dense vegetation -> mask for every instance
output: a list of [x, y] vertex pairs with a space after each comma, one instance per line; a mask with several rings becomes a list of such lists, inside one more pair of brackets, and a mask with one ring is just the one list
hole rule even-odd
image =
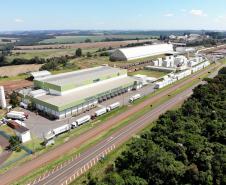
[[180, 109], [173, 111], [169, 111], [165, 114], [161, 116], [157, 122], [155, 127], [141, 135], [140, 138], [133, 139], [127, 150], [123, 152], [121, 156], [115, 161], [115, 166], [110, 171], [106, 172], [106, 176], [100, 180], [89, 176], [89, 185], [116, 185], [145, 185], [149, 184], [158, 185], [166, 184], [171, 185], [183, 184], [192, 185], [209, 185], [213, 184], [220, 185], [226, 184], [226, 67], [220, 71], [218, 76], [213, 79], [206, 79], [207, 84], [201, 85], [194, 89], [194, 93], [183, 105]]

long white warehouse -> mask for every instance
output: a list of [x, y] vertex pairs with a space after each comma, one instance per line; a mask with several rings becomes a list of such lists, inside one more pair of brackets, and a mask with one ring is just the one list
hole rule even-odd
[[123, 48], [115, 50], [111, 55], [110, 58], [113, 61], [125, 61], [137, 59], [142, 58], [159, 55], [163, 54], [172, 53], [173, 51], [173, 45], [171, 44], [156, 44], [154, 45], [141, 46], [137, 47]]

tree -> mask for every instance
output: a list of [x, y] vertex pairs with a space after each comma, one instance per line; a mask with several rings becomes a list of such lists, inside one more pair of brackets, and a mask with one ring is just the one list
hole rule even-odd
[[12, 151], [20, 152], [21, 150], [21, 145], [20, 140], [18, 136], [12, 136], [9, 138], [10, 148]]
[[91, 43], [92, 41], [92, 40], [88, 38], [84, 41], [87, 43]]
[[18, 106], [20, 102], [19, 98], [18, 93], [17, 94], [14, 90], [10, 95], [10, 103], [13, 107], [17, 107]]
[[82, 55], [82, 49], [80, 48], [78, 48], [75, 53], [76, 58], [77, 57], [81, 57]]
[[92, 54], [89, 52], [88, 51], [86, 55], [88, 58], [92, 57]]

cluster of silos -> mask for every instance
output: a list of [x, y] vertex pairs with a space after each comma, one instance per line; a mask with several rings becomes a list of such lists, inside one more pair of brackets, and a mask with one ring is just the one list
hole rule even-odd
[[4, 88], [3, 86], [0, 86], [0, 106], [2, 109], [6, 108], [7, 104], [6, 103], [5, 95]]

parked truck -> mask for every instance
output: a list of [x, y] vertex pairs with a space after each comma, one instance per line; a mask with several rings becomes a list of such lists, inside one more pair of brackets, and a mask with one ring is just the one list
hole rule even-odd
[[142, 97], [141, 96], [140, 94], [137, 94], [133, 96], [128, 100], [131, 102], [133, 102], [138, 99]]
[[107, 107], [107, 111], [110, 111], [119, 107], [120, 107], [120, 102], [115, 102], [117, 103], [114, 103], [110, 105]]
[[78, 119], [74, 122], [71, 124], [72, 128], [75, 128], [85, 123], [90, 121], [91, 120], [91, 116], [89, 115], [85, 115], [87, 116], [84, 116]]
[[27, 115], [29, 114], [24, 112], [18, 111], [9, 111], [12, 113], [23, 115], [24, 115], [26, 119], [27, 119], [29, 115]]
[[107, 108], [106, 107], [101, 109], [100, 109], [96, 111], [92, 117], [93, 120], [94, 118], [102, 115], [106, 113], [107, 113]]
[[70, 130], [71, 129], [71, 125], [70, 124], [66, 124], [57, 128], [53, 129], [53, 134], [55, 135], [59, 135]]
[[26, 118], [24, 115], [12, 112], [8, 112], [10, 113], [7, 113], [7, 118], [12, 119], [16, 120], [15, 119], [22, 121], [24, 121]]

